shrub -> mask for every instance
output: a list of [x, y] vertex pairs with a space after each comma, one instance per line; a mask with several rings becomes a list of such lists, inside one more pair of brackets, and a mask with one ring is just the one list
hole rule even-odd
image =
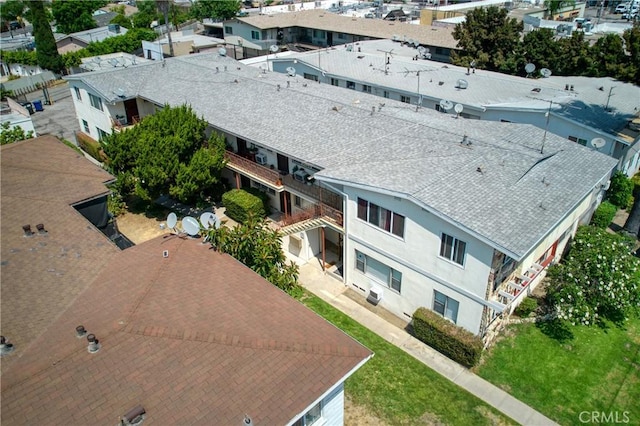
[[262, 201], [265, 214], [265, 216], [270, 214], [271, 208], [271, 204], [269, 196], [264, 192], [256, 188], [247, 188], [246, 191], [251, 194], [257, 197]]
[[245, 223], [250, 216], [257, 218], [261, 218], [265, 217], [265, 213], [262, 200], [258, 197], [242, 189], [234, 189], [223, 194], [222, 198], [222, 202], [226, 209], [226, 215], [237, 222], [241, 223]]
[[612, 221], [618, 209], [615, 205], [607, 201], [603, 201], [598, 207], [595, 211], [591, 220], [591, 225], [602, 229], [606, 229]]
[[426, 308], [420, 308], [413, 314], [413, 327], [414, 333], [417, 338], [446, 356], [459, 363], [470, 368], [474, 366], [479, 362], [483, 347], [482, 339], [459, 327], [449, 321], [436, 313]]
[[105, 162], [106, 157], [99, 143], [88, 136], [81, 133], [77, 133], [76, 138], [81, 149], [85, 151], [95, 159], [101, 162]]
[[607, 200], [613, 204], [620, 208], [626, 208], [629, 204], [629, 200], [632, 195], [634, 187], [634, 182], [626, 176], [626, 174], [621, 171], [617, 171], [612, 175], [610, 186], [607, 192]]
[[515, 314], [522, 318], [527, 317], [538, 308], [538, 303], [536, 299], [530, 297], [526, 297], [526, 298], [522, 300], [520, 304], [515, 308]]

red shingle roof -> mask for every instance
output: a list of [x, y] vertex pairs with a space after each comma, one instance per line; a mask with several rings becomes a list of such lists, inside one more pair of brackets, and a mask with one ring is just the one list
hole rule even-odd
[[[42, 289], [49, 300], [13, 314], [22, 318], [11, 327], [12, 335], [5, 331], [5, 298], [23, 284], [18, 282], [5, 289], [5, 279], [16, 281], [4, 269], [12, 264], [2, 265], [2, 333], [16, 343], [16, 351], [2, 358], [2, 421], [11, 424], [116, 424], [119, 416], [138, 404], [145, 406], [149, 421], [161, 424], [238, 424], [247, 412], [257, 424], [285, 424], [369, 358], [370, 351], [229, 256], [214, 252], [200, 241], [168, 235], [125, 250], [106, 253], [104, 262], [95, 258], [87, 246], [78, 258], [69, 253], [66, 260], [74, 260], [74, 267], [93, 269], [93, 278], [78, 274], [78, 286], [87, 288], [67, 306], [60, 310], [58, 319], [48, 317], [51, 325], [36, 336], [31, 332], [28, 340], [21, 339], [22, 329], [39, 316], [39, 310], [49, 302], [59, 305], [50, 274], [26, 261], [21, 267], [29, 270], [31, 297], [38, 298]], [[86, 339], [75, 337], [75, 327], [80, 324], [97, 336], [102, 346], [98, 353], [88, 354]], [[56, 247], [45, 253], [39, 251], [22, 254], [32, 260], [43, 256], [50, 259]], [[3, 262], [5, 257], [5, 182], [3, 177]], [[38, 238], [54, 238], [50, 235], [22, 239], [36, 244]], [[20, 279], [27, 279], [27, 273], [21, 273]]]

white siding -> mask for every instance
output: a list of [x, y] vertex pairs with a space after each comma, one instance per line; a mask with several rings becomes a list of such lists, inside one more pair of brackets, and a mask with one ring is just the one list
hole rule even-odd
[[323, 407], [322, 414], [322, 422], [319, 424], [332, 425], [344, 425], [344, 385], [342, 382], [338, 387], [331, 392], [322, 402]]
[[[99, 139], [97, 128], [99, 128], [107, 133], [111, 133], [112, 125], [109, 109], [109, 105], [102, 99], [103, 112], [92, 106], [88, 93], [99, 97], [96, 93], [89, 90], [85, 84], [81, 82], [74, 81], [70, 83], [70, 89], [76, 112], [80, 129], [85, 132], [83, 121], [84, 120], [89, 124], [90, 136], [96, 140]], [[77, 99], [75, 87], [79, 88], [81, 99]]]

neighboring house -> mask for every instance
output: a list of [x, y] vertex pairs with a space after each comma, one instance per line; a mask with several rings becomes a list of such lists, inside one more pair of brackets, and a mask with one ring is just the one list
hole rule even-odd
[[[143, 424], [243, 424], [278, 425], [343, 424], [344, 381], [373, 355], [369, 350], [228, 255], [216, 252], [199, 240], [168, 234], [122, 251], [90, 223], [87, 217], [106, 212], [106, 204], [91, 202], [109, 194], [105, 184], [113, 177], [51, 136], [1, 146], [2, 188], [2, 334], [14, 345], [11, 353], [2, 348], [2, 424], [137, 424], [136, 415], [145, 411]], [[97, 345], [88, 344], [89, 333], [98, 339]], [[76, 332], [78, 325], [87, 331], [83, 336]], [[27, 235], [25, 224], [34, 234]]]
[[[195, 53], [199, 53], [214, 49], [225, 44], [225, 40], [223, 39], [216, 38], [195, 34], [193, 30], [184, 30], [170, 33], [174, 52], [174, 56], [180, 56]], [[153, 43], [161, 45], [164, 56], [170, 56], [170, 50], [168, 37], [166, 36]], [[145, 52], [145, 57], [149, 58], [147, 52]]]
[[118, 15], [116, 12], [107, 11], [99, 9], [93, 13], [93, 18], [97, 26], [97, 27], [101, 27], [109, 25], [112, 20]]
[[283, 218], [278, 222], [287, 256], [299, 263], [318, 260], [334, 276], [362, 294], [407, 321], [418, 306], [431, 308], [475, 334], [486, 336], [540, 280], [547, 266], [558, 259], [578, 224], [587, 222], [600, 200], [617, 160], [531, 125], [465, 119], [408, 103], [310, 81], [299, 74], [294, 77], [249, 67], [223, 55], [201, 54], [169, 59], [133, 69], [109, 70], [66, 77], [72, 90], [81, 93], [74, 101], [81, 128], [111, 132], [109, 122], [117, 115], [145, 116], [166, 105], [188, 104], [226, 139], [228, 164], [224, 174], [234, 188], [253, 187], [264, 191]]
[[121, 67], [126, 68], [137, 65], [150, 62], [150, 60], [136, 56], [132, 54], [120, 52], [110, 54], [90, 57], [81, 58], [81, 64], [77, 67], [73, 67], [71, 74], [83, 72], [100, 70], [105, 69], [109, 69]]
[[443, 62], [450, 62], [450, 54], [458, 44], [452, 35], [452, 29], [393, 22], [378, 19], [370, 19], [337, 15], [321, 9], [312, 9], [303, 11], [270, 15], [263, 15], [235, 18], [224, 23], [224, 37], [230, 45], [238, 45], [240, 39], [244, 44], [248, 42], [260, 47], [247, 56], [259, 56], [267, 53], [270, 46], [276, 44], [286, 44], [290, 50], [309, 49], [347, 44], [365, 40], [396, 38], [402, 40], [411, 40], [431, 51], [432, 59]]
[[[631, 176], [638, 171], [640, 156], [635, 142], [640, 132], [637, 122], [640, 118], [640, 87], [608, 78], [568, 77], [527, 78], [437, 63], [419, 58], [423, 50], [399, 41], [379, 40], [358, 43], [341, 48], [329, 49], [320, 52], [296, 52], [270, 59], [274, 71], [285, 73], [294, 69], [297, 75], [311, 80], [373, 94], [385, 98], [400, 100], [417, 107], [437, 110], [447, 114], [456, 115], [456, 104], [462, 118], [531, 124], [572, 141], [598, 150], [619, 160], [619, 168]], [[536, 69], [531, 75], [538, 75], [540, 71]]]
[[19, 126], [24, 132], [26, 136], [32, 131], [32, 137], [37, 137], [36, 132], [29, 112], [26, 108], [16, 101], [10, 98], [7, 98], [8, 108], [7, 110], [2, 110], [0, 117], [0, 123], [2, 124], [8, 121], [11, 130], [12, 129]]
[[61, 54], [69, 52], [77, 51], [81, 49], [86, 48], [89, 43], [94, 42], [102, 41], [108, 38], [125, 34], [127, 29], [116, 24], [111, 24], [106, 26], [105, 26], [83, 31], [66, 35], [64, 34], [55, 34], [57, 50]]

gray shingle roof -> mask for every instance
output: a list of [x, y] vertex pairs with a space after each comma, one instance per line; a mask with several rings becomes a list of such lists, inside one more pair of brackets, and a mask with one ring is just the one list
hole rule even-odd
[[[533, 79], [480, 70], [467, 76], [465, 67], [423, 60], [415, 61], [410, 59], [418, 53], [416, 49], [388, 40], [363, 41], [358, 44], [360, 51], [348, 51], [343, 47], [323, 51], [321, 55], [316, 52], [292, 53], [274, 62], [297, 60], [322, 69], [328, 75], [340, 76], [356, 82], [369, 82], [373, 85], [392, 88], [415, 95], [418, 89], [418, 71], [420, 71], [420, 93], [426, 97], [447, 99], [477, 108], [505, 108], [523, 110], [547, 110], [551, 100], [553, 113], [613, 135], [625, 127], [630, 120], [640, 115], [640, 87], [629, 83], [620, 82], [609, 77], [597, 78], [553, 75], [549, 78]], [[384, 68], [385, 55], [383, 51], [392, 52], [392, 57], [385, 73]], [[459, 79], [468, 81], [468, 87], [462, 91], [456, 86]], [[565, 90], [566, 86], [573, 86], [573, 90]], [[613, 96], [609, 97], [611, 87]], [[611, 111], [604, 110], [607, 105]]]
[[[578, 202], [584, 198], [615, 166], [616, 160], [551, 134], [546, 135], [544, 154], [540, 153], [544, 132], [534, 126], [463, 119], [424, 108], [417, 112], [415, 106], [363, 93], [261, 70], [240, 64], [229, 58], [211, 54], [201, 54], [167, 60], [165, 65], [157, 63], [126, 69], [88, 73], [68, 77], [69, 81], [80, 79], [115, 100], [115, 90], [121, 86], [131, 91], [126, 96], [137, 95], [160, 104], [180, 105], [186, 102], [210, 123], [222, 130], [320, 167], [317, 178], [367, 186], [403, 194], [516, 258], [523, 256]], [[472, 145], [460, 146], [465, 134]]]

